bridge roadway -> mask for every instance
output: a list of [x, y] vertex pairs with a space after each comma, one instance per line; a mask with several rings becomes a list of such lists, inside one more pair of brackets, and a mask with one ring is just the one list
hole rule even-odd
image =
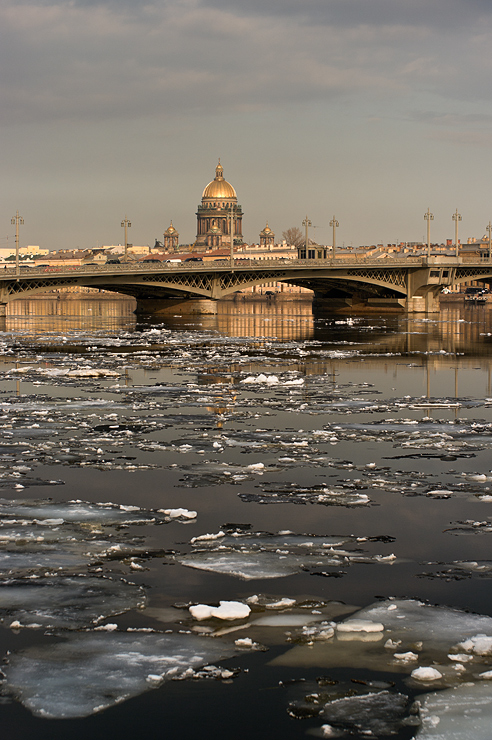
[[492, 281], [492, 264], [467, 255], [466, 260], [462, 257], [420, 257], [415, 256], [379, 259], [362, 258], [326, 260], [271, 260], [235, 259], [232, 265], [230, 260], [156, 264], [140, 262], [105, 265], [89, 265], [78, 267], [58, 266], [29, 268], [24, 266], [0, 269], [0, 315], [5, 315], [7, 304], [12, 300], [65, 287], [87, 287], [125, 294], [137, 298], [137, 313], [215, 313], [217, 300], [252, 286], [280, 282], [311, 289], [315, 294], [314, 305], [321, 309], [338, 311], [363, 312], [371, 309], [404, 312], [435, 312], [439, 310], [439, 294], [443, 288], [474, 280]]

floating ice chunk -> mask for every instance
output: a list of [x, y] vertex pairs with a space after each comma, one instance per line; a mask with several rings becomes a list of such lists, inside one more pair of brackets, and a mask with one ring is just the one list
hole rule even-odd
[[448, 656], [447, 656], [449, 660], [463, 663], [465, 662], [469, 662], [473, 660], [473, 656], [465, 653], [457, 653], [455, 654], [448, 654]]
[[198, 552], [176, 557], [179, 563], [193, 568], [220, 573], [238, 577], [248, 580], [277, 578], [295, 574], [300, 570], [302, 563], [298, 556], [284, 557], [280, 559], [279, 555], [272, 553], [260, 553], [222, 552]]
[[189, 611], [192, 616], [199, 621], [211, 618], [214, 610], [214, 607], [202, 604], [197, 604], [189, 607]]
[[197, 517], [197, 512], [183, 508], [178, 508], [174, 509], [166, 509], [158, 510], [158, 512], [164, 514], [172, 519], [178, 518], [189, 519], [193, 519]]
[[332, 566], [338, 567], [357, 562], [386, 564], [394, 562], [394, 555], [387, 556], [371, 555], [354, 555], [349, 552], [334, 548], [348, 541], [355, 541], [353, 536], [344, 537], [309, 535], [300, 535], [289, 532], [273, 534], [263, 533], [246, 533], [240, 531], [227, 534], [222, 532], [217, 535], [204, 535], [192, 539], [193, 546], [202, 548], [189, 554], [176, 556], [179, 563], [190, 567], [237, 576], [248, 580], [258, 578], [275, 578], [294, 574], [302, 570], [324, 568]]
[[374, 622], [369, 620], [357, 619], [349, 619], [345, 621], [337, 624], [337, 632], [369, 632], [367, 633], [376, 632], [380, 632], [384, 630], [384, 625], [379, 622]]
[[248, 638], [241, 638], [237, 639], [234, 643], [237, 647], [248, 648], [255, 650], [262, 649], [259, 643], [254, 642], [251, 638], [247, 637]]
[[478, 634], [458, 644], [457, 647], [471, 653], [482, 656], [491, 655], [492, 653], [492, 637], [484, 634]]
[[296, 601], [297, 600], [285, 597], [282, 599], [265, 604], [266, 609], [282, 609], [291, 607], [296, 604]]
[[490, 740], [492, 721], [492, 694], [489, 683], [479, 682], [475, 684], [466, 683], [453, 688], [426, 694], [420, 698], [421, 708], [420, 714], [422, 724], [416, 735], [418, 740]]
[[240, 602], [228, 601], [219, 601], [219, 607], [214, 609], [212, 616], [224, 620], [244, 619], [248, 617], [251, 611], [250, 607], [246, 604]]
[[219, 601], [219, 607], [213, 607], [201, 604], [189, 607], [190, 614], [196, 619], [200, 621], [205, 619], [214, 618], [225, 620], [229, 620], [244, 619], [248, 617], [251, 611], [250, 607], [242, 602], [226, 601]]
[[[357, 614], [358, 618], [379, 621], [391, 632], [391, 639], [396, 640], [400, 639], [407, 643], [423, 640], [426, 646], [430, 645], [443, 648], [448, 652], [450, 647], [466, 638], [475, 636], [482, 632], [492, 634], [492, 618], [488, 616], [472, 614], [462, 611], [445, 607], [428, 605], [416, 600], [404, 600], [396, 599], [381, 602], [363, 609]], [[388, 606], [396, 606], [396, 609], [389, 610]]]
[[246, 378], [239, 381], [244, 384], [260, 384], [275, 385], [279, 383], [279, 379], [276, 375], [272, 375], [268, 376], [262, 373], [257, 376], [249, 376]]
[[311, 644], [311, 643], [331, 639], [335, 633], [335, 624], [331, 622], [326, 622], [324, 621], [319, 624], [308, 624], [303, 626], [301, 632], [293, 635], [292, 641]]
[[390, 735], [396, 735], [408, 711], [408, 699], [404, 695], [387, 691], [381, 691], [355, 696], [349, 696], [335, 699], [326, 703], [320, 714], [325, 719], [332, 725], [346, 730], [346, 734], [377, 738]]
[[82, 367], [80, 368], [74, 369], [67, 372], [67, 377], [119, 377], [120, 373], [116, 371], [102, 368], [92, 368]]
[[438, 680], [442, 678], [442, 674], [436, 669], [432, 667], [420, 667], [411, 671], [411, 677], [416, 680], [426, 682]]
[[46, 577], [16, 579], [0, 582], [0, 620], [11, 627], [15, 626], [31, 627], [35, 624], [39, 628], [78, 629], [96, 624], [104, 619], [145, 605], [146, 598], [143, 588], [129, 582], [94, 576], [54, 576]]
[[156, 511], [147, 510], [136, 507], [127, 507], [111, 503], [94, 503], [77, 500], [59, 503], [43, 500], [31, 500], [15, 501], [0, 499], [0, 517], [14, 517], [31, 518], [37, 522], [55, 524], [57, 520], [76, 523], [95, 522], [106, 525], [119, 524], [151, 523], [164, 517], [159, 517]]
[[415, 653], [411, 651], [407, 651], [409, 652], [399, 653], [394, 653], [393, 658], [397, 660], [401, 661], [405, 663], [414, 662], [418, 660], [418, 654]]
[[194, 635], [117, 633], [111, 632], [102, 634], [82, 634], [71, 636], [61, 643], [33, 647], [9, 656], [9, 664], [2, 667], [6, 677], [3, 690], [17, 699], [36, 716], [56, 719], [86, 717], [160, 685], [167, 680], [181, 676], [189, 669], [232, 656], [238, 651], [234, 646]]

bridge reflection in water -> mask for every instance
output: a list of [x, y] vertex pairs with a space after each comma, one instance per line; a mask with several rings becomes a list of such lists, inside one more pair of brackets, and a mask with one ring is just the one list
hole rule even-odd
[[18, 299], [8, 304], [6, 317], [0, 317], [0, 329], [13, 332], [19, 331], [36, 333], [43, 332], [59, 332], [71, 330], [85, 330], [104, 329], [112, 331], [121, 329], [131, 330], [135, 327], [136, 319], [134, 314], [135, 306], [135, 301], [130, 298], [101, 300], [96, 298], [89, 300], [79, 300], [35, 299]]
[[[375, 315], [344, 318], [338, 315], [319, 317], [313, 316], [310, 300], [219, 301], [217, 315], [135, 317], [135, 301], [131, 299], [108, 299], [93, 298], [89, 300], [19, 299], [8, 304], [8, 316], [0, 318], [0, 331], [37, 333], [100, 330], [115, 332], [139, 330], [154, 326], [160, 326], [174, 330], [206, 330], [232, 337], [251, 337], [281, 341], [296, 340], [322, 342], [322, 347], [313, 346], [313, 356], [333, 352], [345, 343], [350, 350], [351, 342], [355, 342], [353, 349], [364, 353], [364, 362], [384, 351], [404, 354], [427, 353], [445, 358], [465, 351], [474, 355], [490, 355], [492, 343], [492, 306], [488, 304], [469, 308], [451, 304], [442, 308], [440, 313], [430, 318], [420, 315]], [[367, 341], [361, 343], [361, 325]]]

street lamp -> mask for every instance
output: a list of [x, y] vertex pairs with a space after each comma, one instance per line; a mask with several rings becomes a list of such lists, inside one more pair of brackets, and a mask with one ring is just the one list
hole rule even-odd
[[15, 218], [11, 218], [11, 224], [16, 226], [15, 242], [16, 258], [16, 275], [19, 275], [20, 271], [19, 258], [19, 225], [24, 225], [24, 219], [18, 215], [20, 214], [17, 209]]
[[127, 241], [128, 243], [127, 234], [127, 229], [131, 227], [131, 223], [127, 218], [125, 214], [125, 218], [121, 223], [121, 227], [124, 227], [124, 254], [125, 262], [127, 259], [127, 245], [128, 247]]
[[230, 252], [231, 270], [234, 263], [234, 230], [235, 232], [234, 225], [234, 204], [231, 203], [230, 212]]
[[333, 262], [335, 258], [336, 236], [336, 228], [339, 227], [339, 222], [337, 221], [335, 216], [333, 216], [333, 218], [330, 222], [330, 226], [334, 227], [333, 228], [333, 233], [332, 254], [332, 260]]
[[489, 262], [492, 262], [492, 225], [490, 221], [487, 227], [486, 228], [488, 232], [489, 236], [489, 253], [488, 258], [489, 256]]
[[312, 221], [308, 218], [307, 214], [305, 218], [302, 222], [302, 225], [305, 226], [305, 239], [306, 259], [310, 258], [309, 257], [308, 248], [308, 227], [312, 226]]
[[434, 220], [434, 216], [430, 213], [430, 209], [428, 207], [428, 211], [424, 214], [424, 218], [427, 222], [427, 253], [428, 259], [430, 256], [430, 221]]
[[462, 216], [459, 214], [457, 208], [456, 211], [452, 216], [452, 218], [455, 222], [455, 254], [457, 258], [459, 254], [458, 239], [458, 222], [462, 220]]

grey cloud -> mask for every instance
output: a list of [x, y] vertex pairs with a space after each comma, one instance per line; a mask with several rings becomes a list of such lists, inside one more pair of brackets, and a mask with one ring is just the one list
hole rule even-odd
[[[463, 26], [433, 34], [429, 27], [441, 17], [443, 25], [452, 17], [455, 23], [465, 13], [463, 0], [406, 0], [405, 4], [387, 0], [306, 0], [301, 3], [288, 0], [269, 0], [255, 6], [256, 0], [233, 7], [218, 0], [183, 0], [179, 2], [143, 2], [76, 0], [70, 3], [39, 0], [36, 5], [10, 0], [0, 10], [0, 25], [3, 29], [0, 58], [4, 76], [0, 92], [2, 122], [59, 119], [93, 120], [154, 115], [165, 117], [224, 112], [246, 112], [288, 108], [305, 102], [330, 101], [345, 98], [398, 99], [418, 90], [471, 100], [485, 94], [488, 71], [483, 58], [490, 42], [484, 24], [482, 39], [464, 32]], [[467, 0], [466, 7], [480, 12], [483, 6], [480, 0]]]
[[243, 13], [253, 13], [274, 18], [284, 16], [297, 18], [302, 22], [346, 27], [364, 24], [377, 26], [388, 25], [418, 26], [440, 29], [462, 25], [468, 26], [483, 15], [491, 16], [492, 7], [487, 0], [407, 0], [400, 2], [393, 0], [301, 0], [248, 0], [247, 5], [241, 0], [205, 0], [207, 6], [225, 9], [235, 7]]

